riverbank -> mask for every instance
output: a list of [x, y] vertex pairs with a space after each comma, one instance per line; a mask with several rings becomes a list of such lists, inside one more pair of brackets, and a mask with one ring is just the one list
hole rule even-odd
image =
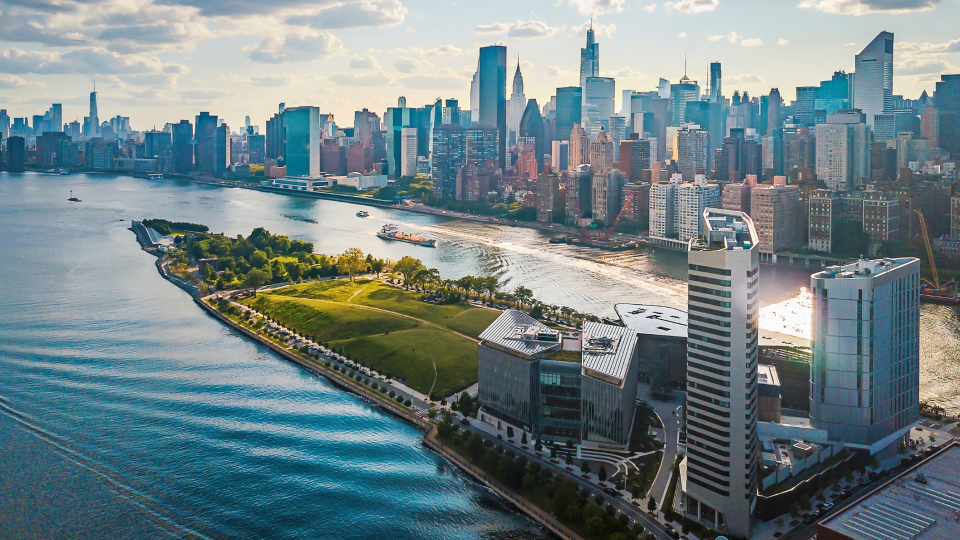
[[[233, 320], [210, 303], [215, 295], [202, 296], [189, 283], [172, 273], [164, 263], [165, 257], [157, 257], [156, 266], [162, 276], [190, 294], [197, 305], [218, 321], [276, 354], [282, 358], [326, 379], [339, 389], [356, 395], [374, 404], [391, 415], [416, 426], [424, 432], [421, 439], [425, 447], [434, 451], [479, 483], [485, 486], [502, 499], [555, 535], [564, 540], [585, 540], [554, 518], [453, 452], [436, 439], [436, 425], [415, 412], [412, 408], [399, 404], [384, 394], [371, 389], [346, 375], [302, 354], [283, 347]], [[430, 402], [423, 402], [424, 406], [430, 406]]]

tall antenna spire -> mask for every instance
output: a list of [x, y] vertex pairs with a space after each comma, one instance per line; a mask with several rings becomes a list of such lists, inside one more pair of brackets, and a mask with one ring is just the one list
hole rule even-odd
[[687, 55], [685, 52], [684, 61], [684, 76], [686, 79], [687, 75]]

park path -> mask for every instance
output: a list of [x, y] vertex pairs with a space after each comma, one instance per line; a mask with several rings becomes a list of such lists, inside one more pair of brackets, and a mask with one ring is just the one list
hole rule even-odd
[[433, 392], [438, 377], [438, 373], [435, 361], [432, 361], [435, 373], [435, 377], [432, 385], [427, 395], [429, 396], [433, 394]]
[[354, 305], [353, 302], [354, 297], [355, 297], [359, 294], [364, 291], [366, 286], [362, 286], [349, 297], [346, 301], [346, 303]]

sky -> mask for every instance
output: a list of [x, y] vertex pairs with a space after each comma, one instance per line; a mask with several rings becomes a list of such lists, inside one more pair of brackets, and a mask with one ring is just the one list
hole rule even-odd
[[940, 74], [960, 72], [960, 26], [944, 22], [960, 20], [960, 2], [949, 0], [463, 0], [452, 2], [432, 0], [0, 0], [0, 105], [13, 117], [41, 114], [53, 103], [62, 103], [65, 123], [87, 115], [88, 95], [96, 81], [101, 121], [116, 115], [129, 116], [132, 128], [143, 130], [194, 117], [202, 110], [218, 115], [236, 130], [248, 115], [261, 128], [282, 102], [290, 106], [311, 105], [334, 114], [338, 125], [352, 127], [354, 111], [367, 108], [381, 115], [403, 94], [409, 106], [422, 106], [439, 98], [459, 98], [462, 107], [469, 108], [469, 84], [481, 45], [502, 44], [508, 47], [508, 90], [519, 58], [527, 98], [545, 104], [560, 86], [578, 85], [579, 55], [591, 17], [600, 45], [600, 75], [616, 77], [618, 105], [622, 89], [653, 90], [660, 76], [675, 82], [683, 75], [685, 56], [688, 76], [705, 86], [710, 61], [722, 62], [724, 95], [738, 89], [758, 96], [777, 86], [786, 101], [794, 99], [796, 86], [816, 85], [837, 70], [853, 71], [854, 55], [883, 29], [896, 34], [894, 93], [916, 99], [924, 89], [931, 95]]

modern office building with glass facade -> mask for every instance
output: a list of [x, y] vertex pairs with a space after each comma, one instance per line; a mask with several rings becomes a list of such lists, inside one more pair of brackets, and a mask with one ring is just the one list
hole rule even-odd
[[637, 380], [637, 332], [621, 327], [587, 322], [580, 338], [564, 336], [520, 311], [507, 310], [480, 335], [478, 395], [482, 408], [478, 418], [500, 429], [510, 426], [527, 431], [541, 440], [563, 443], [569, 441], [596, 448], [619, 450], [628, 448], [636, 404]]

